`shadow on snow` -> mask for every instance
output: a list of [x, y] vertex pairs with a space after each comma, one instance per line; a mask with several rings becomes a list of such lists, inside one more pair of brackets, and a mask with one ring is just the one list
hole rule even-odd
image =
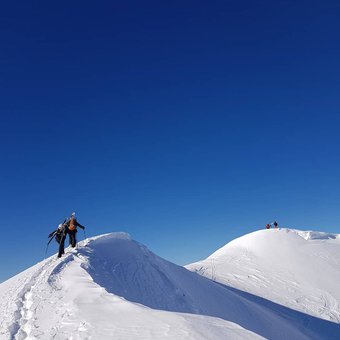
[[245, 328], [269, 339], [340, 339], [340, 325], [332, 322], [308, 315], [246, 292], [228, 286], [222, 285], [163, 259], [154, 254], [144, 246], [135, 241], [124, 239], [104, 239], [91, 242], [90, 247], [79, 248], [79, 253], [88, 257], [89, 261], [85, 268], [96, 283], [105, 288], [107, 292], [120, 296], [129, 301], [141, 304], [154, 309], [175, 312], [189, 313], [217, 317], [234, 322]]

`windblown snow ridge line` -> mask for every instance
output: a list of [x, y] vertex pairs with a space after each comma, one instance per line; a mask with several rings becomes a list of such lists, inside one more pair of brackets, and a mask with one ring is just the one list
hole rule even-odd
[[[164, 339], [224, 339], [229, 337], [245, 339], [264, 337], [274, 339], [331, 339], [340, 338], [340, 328], [338, 322], [338, 306], [331, 286], [320, 286], [319, 292], [313, 286], [313, 277], [305, 262], [312, 264], [327, 274], [338, 261], [339, 237], [303, 237], [303, 232], [283, 229], [261, 231], [246, 235], [226, 245], [206, 260], [188, 267], [192, 272], [159, 257], [125, 233], [112, 233], [92, 238], [79, 243], [78, 250], [67, 249], [67, 255], [59, 261], [53, 256], [0, 285], [0, 312], [4, 317], [0, 324], [1, 339], [64, 339], [73, 336], [75, 340], [87, 337], [106, 339], [118, 338], [133, 339], [142, 335], [147, 339]], [[300, 256], [294, 262], [290, 256]], [[214, 273], [214, 281], [210, 279], [210, 273]], [[307, 277], [309, 285], [301, 279]], [[302, 287], [306, 295], [302, 294]]]

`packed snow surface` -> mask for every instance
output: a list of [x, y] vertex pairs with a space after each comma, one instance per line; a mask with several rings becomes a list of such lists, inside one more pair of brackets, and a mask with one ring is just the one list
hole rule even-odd
[[340, 324], [340, 235], [328, 233], [281, 228], [257, 231], [236, 239], [219, 249], [205, 260], [186, 266], [189, 269], [223, 284], [236, 288], [310, 315]]
[[[44, 339], [102, 339], [258, 339], [262, 338], [279, 339], [340, 339], [340, 330], [338, 324], [281, 305], [237, 289], [242, 287], [229, 287], [169, 262], [159, 257], [124, 233], [113, 233], [89, 239], [80, 243], [78, 249], [67, 248], [64, 258], [50, 257], [0, 285], [0, 340]], [[322, 241], [327, 242], [330, 238], [326, 237]], [[339, 239], [333, 238], [334, 243]], [[300, 235], [300, 239], [307, 240]]]

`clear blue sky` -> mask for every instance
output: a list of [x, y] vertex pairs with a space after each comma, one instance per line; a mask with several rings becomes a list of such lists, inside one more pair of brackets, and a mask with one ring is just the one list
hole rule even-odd
[[[29, 1], [3, 2], [0, 9], [0, 152], [0, 209], [1, 213], [0, 282], [43, 259], [48, 234], [72, 211], [76, 211], [89, 236], [115, 231], [126, 231], [157, 254], [178, 264], [184, 264], [204, 258], [233, 238], [260, 228], [275, 218], [283, 226], [340, 233], [340, 151], [340, 105], [339, 60], [340, 4], [331, 1], [123, 1], [81, 1], [33, 2]], [[55, 252], [57, 247], [52, 243], [48, 254]]]

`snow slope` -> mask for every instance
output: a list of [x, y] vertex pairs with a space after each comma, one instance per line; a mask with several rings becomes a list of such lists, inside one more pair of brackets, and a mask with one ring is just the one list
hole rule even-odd
[[273, 339], [335, 339], [340, 337], [340, 331], [337, 324], [307, 315], [222, 285], [167, 261], [150, 252], [146, 247], [133, 240], [126, 233], [113, 233], [93, 238], [81, 243], [78, 250], [67, 249], [66, 255], [60, 260], [54, 256], [41, 262], [0, 285], [0, 339], [105, 339], [195, 339], [257, 339], [263, 337]]
[[185, 266], [189, 269], [223, 284], [245, 291], [301, 312], [340, 324], [340, 235], [320, 232], [304, 231], [282, 228], [257, 231], [246, 235], [232, 241], [214, 253], [205, 260]]

